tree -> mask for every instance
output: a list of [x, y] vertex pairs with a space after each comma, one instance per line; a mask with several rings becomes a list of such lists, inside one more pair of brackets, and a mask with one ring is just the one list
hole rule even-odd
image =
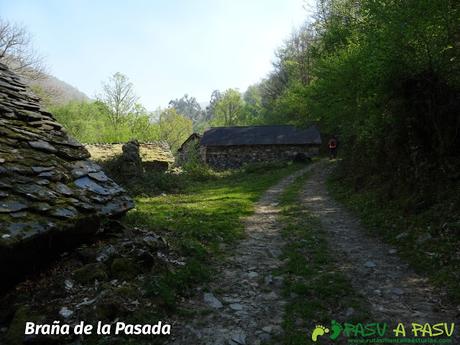
[[212, 120], [215, 116], [215, 109], [216, 105], [220, 100], [222, 97], [222, 93], [218, 90], [214, 90], [211, 95], [210, 101], [208, 106], [206, 108], [206, 121], [208, 121]]
[[169, 106], [175, 109], [177, 113], [182, 115], [192, 120], [194, 124], [200, 122], [203, 118], [204, 113], [200, 106], [195, 97], [191, 97], [186, 94], [181, 98], [169, 101]]
[[133, 85], [126, 76], [121, 73], [117, 72], [105, 82], [103, 84], [103, 89], [102, 94], [96, 97], [108, 107], [108, 115], [111, 123], [114, 128], [118, 128], [123, 122], [128, 114], [132, 113], [135, 111], [138, 98], [134, 91]]
[[245, 92], [243, 96], [244, 102], [244, 120], [245, 124], [250, 124], [259, 122], [261, 118], [262, 106], [262, 99], [260, 86], [257, 84], [253, 85], [250, 85]]
[[11, 69], [22, 76], [33, 80], [42, 78], [45, 73], [45, 68], [42, 57], [33, 48], [31, 35], [27, 32], [26, 27], [14, 24], [0, 18], [0, 62], [5, 64]]
[[216, 103], [215, 108], [215, 118], [211, 121], [213, 125], [218, 125], [229, 126], [234, 125], [241, 124], [242, 120], [243, 110], [244, 104], [243, 100], [239, 91], [235, 89], [229, 89], [224, 92], [221, 99]]
[[169, 145], [172, 151], [175, 152], [180, 146], [190, 135], [193, 131], [193, 125], [191, 120], [177, 113], [177, 111], [173, 108], [168, 108], [163, 110], [160, 116], [158, 124], [159, 126], [159, 136], [160, 140], [166, 141]]

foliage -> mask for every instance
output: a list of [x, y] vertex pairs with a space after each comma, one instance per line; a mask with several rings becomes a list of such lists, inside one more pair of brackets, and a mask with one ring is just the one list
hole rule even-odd
[[151, 141], [158, 140], [160, 136], [158, 126], [154, 123], [152, 123], [148, 114], [137, 115], [133, 114], [126, 115], [122, 122], [115, 129], [112, 124], [107, 107], [101, 102], [78, 102], [74, 101], [65, 105], [50, 107], [49, 110], [66, 129], [70, 135], [82, 142], [87, 143], [99, 143], [126, 142], [133, 138], [142, 141]]
[[152, 114], [148, 112], [141, 104], [132, 104], [130, 112], [116, 115], [115, 111], [126, 111], [125, 105], [121, 105], [117, 110], [112, 109], [105, 103], [101, 101], [89, 102], [84, 101], [80, 102], [74, 101], [64, 105], [50, 106], [49, 110], [71, 135], [80, 141], [86, 143], [103, 143], [126, 142], [132, 139], [136, 139], [142, 142], [157, 141], [161, 140], [167, 142], [172, 150], [176, 150], [182, 143], [192, 132], [192, 121], [185, 117], [176, 113], [175, 109], [169, 108], [160, 111], [159, 118], [155, 121]]
[[455, 191], [460, 189], [458, 184], [449, 191], [439, 189], [435, 194], [439, 196], [433, 207], [425, 209], [423, 203], [419, 203], [414, 206], [410, 196], [403, 192], [398, 195], [388, 199], [385, 185], [368, 190], [353, 191], [353, 186], [350, 181], [337, 174], [327, 182], [329, 189], [336, 198], [342, 202], [351, 210], [357, 214], [370, 233], [377, 233], [392, 245], [398, 248], [398, 253], [414, 267], [419, 273], [429, 276], [436, 285], [445, 289], [449, 292], [450, 301], [458, 303], [460, 299], [460, 291], [457, 284], [460, 279], [460, 239], [458, 235], [460, 228], [458, 209], [460, 209], [460, 195]]
[[193, 125], [191, 120], [177, 113], [174, 108], [166, 108], [160, 115], [158, 123], [160, 136], [160, 140], [166, 141], [170, 146], [172, 151], [175, 152], [185, 140], [189, 137], [193, 130]]
[[200, 104], [197, 101], [195, 97], [191, 97], [186, 94], [181, 98], [169, 101], [169, 107], [174, 108], [178, 114], [190, 119], [193, 123], [195, 125], [205, 120], [205, 112], [201, 108]]
[[224, 92], [222, 96], [217, 102], [214, 109], [215, 115], [211, 122], [213, 126], [230, 126], [240, 124], [244, 121], [244, 114], [243, 110], [244, 106], [243, 100], [239, 91], [234, 89], [229, 89]]
[[133, 84], [129, 81], [128, 77], [119, 72], [118, 72], [111, 76], [107, 81], [103, 83], [103, 88], [102, 93], [98, 96], [98, 100], [106, 105], [106, 113], [113, 127], [116, 129], [126, 120], [126, 116], [135, 112], [138, 99], [134, 91]]

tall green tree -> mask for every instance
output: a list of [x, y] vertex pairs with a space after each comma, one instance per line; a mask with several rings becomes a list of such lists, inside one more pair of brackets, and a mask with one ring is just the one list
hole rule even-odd
[[159, 130], [159, 139], [164, 141], [168, 143], [172, 151], [175, 152], [180, 146], [190, 135], [193, 131], [193, 125], [192, 121], [188, 118], [182, 115], [178, 114], [174, 108], [167, 108], [161, 112], [160, 117], [158, 122]]
[[117, 72], [106, 81], [103, 82], [102, 93], [97, 96], [98, 100], [104, 103], [108, 109], [108, 115], [111, 123], [114, 128], [118, 128], [125, 120], [127, 115], [133, 113], [138, 100], [138, 98], [134, 91], [133, 85], [129, 80], [127, 76], [119, 72]]
[[244, 114], [244, 102], [242, 98], [241, 94], [238, 90], [234, 89], [227, 89], [223, 94], [220, 100], [216, 102], [215, 109], [215, 117], [210, 121], [215, 126], [229, 126], [241, 124], [244, 122], [243, 116]]

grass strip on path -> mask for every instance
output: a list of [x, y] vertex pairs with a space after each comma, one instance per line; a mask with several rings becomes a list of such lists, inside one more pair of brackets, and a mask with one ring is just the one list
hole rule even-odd
[[283, 226], [283, 235], [288, 242], [283, 251], [284, 265], [278, 274], [282, 275], [284, 279], [284, 293], [288, 303], [286, 307], [283, 326], [284, 330], [284, 339], [279, 339], [277, 344], [297, 345], [313, 344], [311, 334], [316, 325], [320, 324], [329, 327], [332, 320], [352, 322], [363, 322], [369, 317], [364, 302], [360, 296], [352, 287], [345, 275], [337, 270], [334, 259], [329, 250], [326, 235], [322, 229], [319, 219], [311, 215], [300, 200], [303, 186], [309, 177], [307, 173], [294, 181], [283, 193], [280, 204], [282, 208], [280, 222]]

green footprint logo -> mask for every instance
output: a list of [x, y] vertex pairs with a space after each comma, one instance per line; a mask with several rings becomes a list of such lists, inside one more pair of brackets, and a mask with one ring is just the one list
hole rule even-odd
[[341, 333], [343, 329], [343, 327], [339, 323], [334, 320], [332, 320], [331, 323], [331, 329], [332, 331], [330, 335], [330, 339], [335, 340], [338, 338]]
[[314, 343], [315, 341], [316, 343], [318, 336], [324, 335], [325, 333], [329, 333], [329, 329], [328, 328], [321, 325], [317, 325], [313, 331], [311, 337]]

